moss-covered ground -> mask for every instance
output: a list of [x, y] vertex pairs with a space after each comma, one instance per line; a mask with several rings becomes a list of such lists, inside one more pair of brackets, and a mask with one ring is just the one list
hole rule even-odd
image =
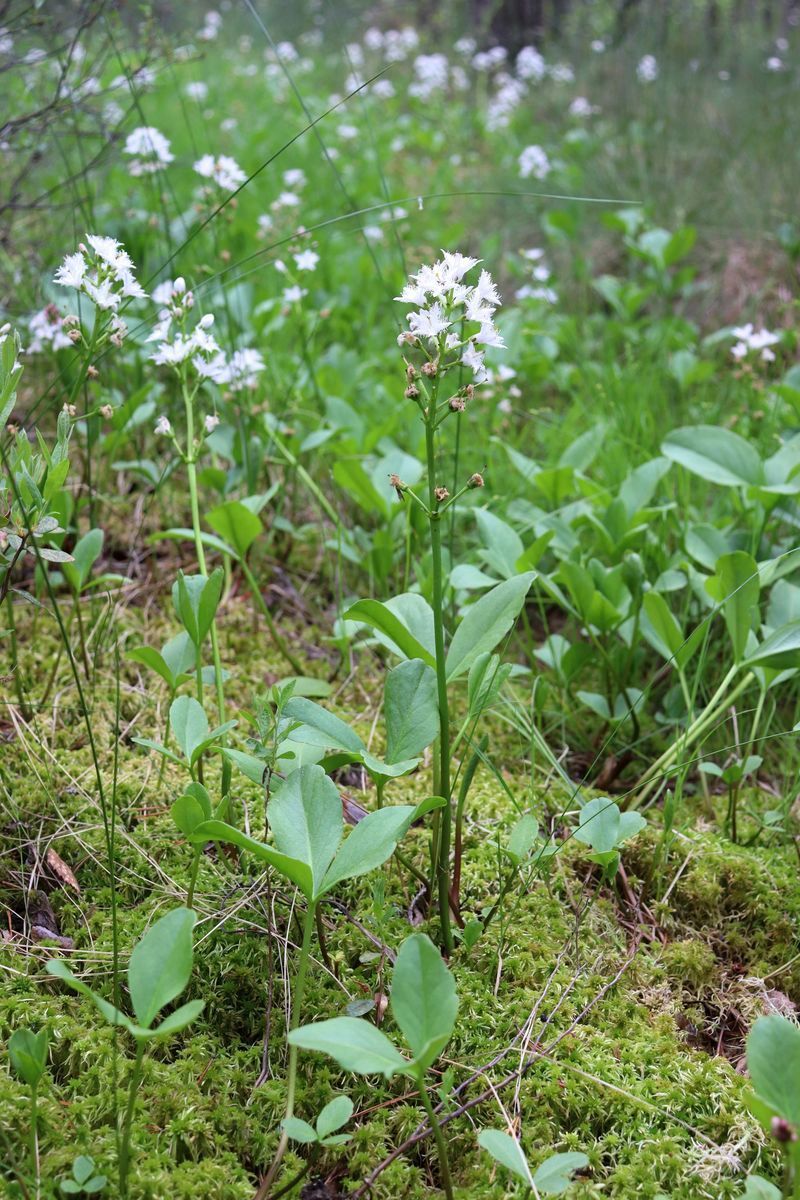
[[[452, 962], [461, 1002], [456, 1034], [439, 1066], [442, 1095], [475, 1076], [454, 1103], [485, 1097], [448, 1124], [458, 1196], [492, 1198], [518, 1194], [476, 1146], [478, 1129], [514, 1125], [533, 1164], [553, 1150], [582, 1149], [591, 1163], [570, 1194], [588, 1197], [732, 1197], [740, 1194], [747, 1169], [774, 1175], [776, 1165], [745, 1105], [746, 1082], [740, 1071], [745, 1033], [755, 1014], [800, 998], [800, 961], [795, 958], [800, 899], [796, 857], [786, 846], [735, 848], [709, 822], [696, 819], [689, 801], [666, 858], [661, 851], [658, 809], [623, 856], [625, 873], [615, 886], [601, 883], [583, 848], [565, 838], [546, 877], [531, 872], [509, 896], [501, 918], [469, 952], [461, 946]], [[92, 1006], [43, 974], [46, 959], [60, 953], [108, 996], [113, 958], [111, 884], [102, 807], [68, 663], [62, 659], [47, 705], [26, 716], [15, 708], [2, 730], [2, 878], [5, 915], [0, 1038], [21, 1026], [51, 1030], [50, 1066], [40, 1097], [39, 1151], [44, 1194], [66, 1175], [76, 1153], [91, 1154], [115, 1191], [115, 1110], [123, 1106], [133, 1050], [123, 1034], [117, 1039]], [[297, 936], [296, 899], [246, 861], [207, 854], [200, 867], [195, 965], [189, 996], [206, 999], [201, 1019], [148, 1056], [135, 1120], [132, 1200], [199, 1197], [246, 1200], [274, 1152], [284, 1102], [285, 1022]], [[123, 654], [140, 641], [157, 646], [174, 631], [160, 600], [120, 609], [91, 645], [97, 674], [87, 687], [108, 809], [114, 800], [119, 951], [121, 960], [154, 917], [186, 896], [190, 857], [168, 814], [180, 777], [170, 765], [159, 783], [159, 762], [131, 743], [132, 736], [161, 737], [168, 703], [165, 687]], [[316, 948], [304, 1019], [341, 1014], [349, 1002], [382, 993], [389, 969], [367, 934], [393, 948], [407, 935], [414, 892], [406, 873], [394, 863], [386, 870], [386, 906], [375, 906], [370, 879], [336, 896], [342, 905], [325, 909], [327, 965]], [[344, 1077], [330, 1060], [302, 1054], [297, 1115], [312, 1118], [337, 1090], [355, 1100], [352, 1143], [324, 1153], [304, 1179], [326, 1178], [330, 1195], [349, 1195], [417, 1125], [421, 1112], [407, 1082]], [[471, 794], [462, 884], [465, 916], [478, 912], [498, 895], [497, 835], [514, 820], [506, 793], [489, 772], [480, 771]], [[226, 601], [221, 640], [233, 708], [241, 709], [283, 670], [242, 597]], [[0, 1069], [0, 1154], [7, 1183], [26, 1171], [29, 1125], [27, 1092], [3, 1065]], [[380, 1173], [370, 1194], [378, 1200], [436, 1195], [439, 1174], [431, 1146], [422, 1141]], [[510, 789], [544, 821], [565, 804], [555, 788], [530, 792], [524, 749], [502, 724], [490, 722], [493, 755]], [[380, 693], [379, 666], [364, 654], [358, 679], [339, 676], [336, 709], [370, 737]], [[58, 635], [52, 622], [31, 612], [19, 632], [29, 681], [47, 678]], [[264, 815], [257, 787], [237, 782], [237, 818], [259, 829]], [[31, 933], [45, 904], [74, 948], [65, 951]], [[43, 859], [53, 849], [74, 872], [81, 891], [56, 879]], [[426, 793], [422, 775], [396, 787], [389, 800]], [[404, 849], [425, 864], [425, 832], [413, 830]], [[115, 639], [121, 639], [119, 725], [115, 725]], [[304, 1166], [304, 1155], [289, 1152], [279, 1184]], [[294, 643], [301, 655], [323, 640], [307, 632]], [[310, 657], [309, 672], [326, 675], [330, 663]], [[570, 821], [554, 820], [562, 838]]]

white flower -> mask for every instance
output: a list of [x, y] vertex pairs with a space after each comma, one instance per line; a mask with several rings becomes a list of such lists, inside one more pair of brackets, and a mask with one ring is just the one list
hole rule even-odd
[[[49, 304], [30, 318], [28, 325], [31, 336], [29, 350], [34, 353], [41, 352], [46, 346], [54, 350], [72, 347], [72, 342], [64, 328], [61, 314], [55, 305]], [[0, 342], [6, 339], [2, 337]]]
[[772, 72], [778, 72], [782, 70], [784, 65], [782, 59], [777, 56], [772, 56], [767, 59], [766, 64], [767, 69]]
[[151, 297], [154, 303], [158, 305], [163, 305], [168, 303], [172, 297], [174, 285], [172, 280], [166, 280], [156, 286], [151, 293]]
[[651, 54], [646, 54], [639, 60], [636, 70], [637, 77], [641, 83], [647, 83], [653, 82], [658, 78], [659, 70], [658, 63], [655, 57]]
[[362, 228], [361, 232], [368, 242], [378, 242], [384, 240], [384, 233], [380, 226], [376, 225], [367, 225]]
[[603, 53], [606, 48], [605, 41], [601, 39], [594, 39], [591, 43], [591, 48], [594, 53]]
[[525, 46], [518, 54], [516, 60], [516, 71], [520, 79], [528, 81], [538, 81], [544, 78], [546, 71], [545, 60], [537, 49], [532, 46]]
[[129, 167], [132, 176], [154, 173], [174, 160], [168, 139], [155, 127], [143, 126], [132, 131], [127, 137], [123, 153], [134, 157]]
[[204, 426], [206, 433], [210, 433], [214, 431], [221, 421], [217, 414], [207, 414], [204, 419]]
[[169, 435], [172, 429], [170, 421], [165, 415], [160, 415], [157, 420], [154, 431], [156, 435]]
[[355, 140], [359, 135], [359, 131], [357, 127], [348, 123], [346, 123], [339, 126], [337, 130], [339, 136], [346, 140]]
[[487, 377], [483, 354], [470, 342], [463, 352], [461, 358], [463, 365], [474, 372], [476, 382], [483, 382]]
[[395, 93], [395, 87], [391, 80], [387, 79], [379, 79], [371, 86], [371, 91], [377, 98], [388, 99], [394, 97]]
[[545, 179], [551, 170], [551, 163], [544, 149], [538, 145], [530, 145], [523, 149], [519, 156], [518, 163], [520, 177], [524, 179], [532, 177], [539, 180]]
[[764, 329], [756, 331], [752, 323], [748, 323], [740, 327], [733, 327], [729, 333], [737, 340], [731, 351], [732, 356], [737, 360], [741, 361], [751, 352], [760, 352], [760, 359], [765, 362], [771, 362], [775, 360], [775, 354], [771, 347], [781, 342], [781, 335]]
[[592, 105], [586, 97], [578, 96], [574, 98], [569, 107], [569, 114], [576, 117], [582, 118], [590, 116], [598, 111], [596, 107]]
[[300, 168], [293, 168], [285, 170], [282, 177], [285, 187], [289, 189], [296, 188], [301, 188], [306, 185], [307, 179], [304, 171]]
[[418, 312], [412, 312], [408, 314], [409, 329], [417, 336], [429, 338], [435, 340], [441, 332], [448, 328], [450, 322], [445, 316], [443, 307], [440, 303], [436, 303], [429, 309], [423, 309]]
[[283, 299], [286, 304], [290, 304], [298, 302], [308, 294], [306, 290], [297, 285], [293, 285], [283, 289]]
[[247, 176], [232, 157], [225, 155], [215, 157], [207, 153], [194, 163], [194, 170], [203, 177], [211, 180], [225, 191], [234, 191], [246, 182]]
[[124, 298], [146, 298], [147, 294], [135, 278], [133, 262], [120, 243], [114, 238], [96, 235], [86, 235], [93, 254], [82, 244], [78, 252], [66, 256], [62, 264], [55, 273], [54, 281], [63, 286], [73, 288], [89, 297], [97, 307], [106, 310], [116, 310]]
[[440, 53], [419, 55], [414, 62], [415, 80], [409, 85], [408, 94], [426, 100], [436, 92], [447, 88], [449, 76], [449, 62], [446, 56]]
[[314, 270], [319, 261], [319, 256], [315, 251], [308, 249], [293, 255], [297, 270], [304, 271]]
[[284, 207], [296, 207], [300, 205], [300, 197], [290, 191], [282, 191], [271, 206], [274, 211]]
[[80, 251], [66, 256], [62, 264], [57, 270], [53, 280], [65, 287], [80, 289], [88, 268], [84, 255]]
[[205, 21], [203, 27], [199, 30], [197, 35], [199, 40], [206, 41], [212, 41], [218, 36], [222, 23], [222, 19], [219, 13], [215, 10], [209, 10], [205, 15]]
[[184, 89], [184, 94], [189, 98], [201, 102], [206, 99], [208, 92], [208, 85], [202, 80], [188, 82]]

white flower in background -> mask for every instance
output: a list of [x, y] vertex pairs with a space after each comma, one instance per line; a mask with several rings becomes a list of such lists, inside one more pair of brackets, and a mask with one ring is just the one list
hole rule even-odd
[[300, 197], [296, 193], [289, 191], [282, 191], [270, 207], [275, 211], [282, 208], [293, 207], [298, 207], [301, 203]]
[[284, 186], [288, 189], [303, 188], [307, 182], [307, 178], [305, 172], [300, 168], [292, 168], [284, 171], [282, 178]]
[[[259, 351], [248, 348], [235, 351], [228, 360], [221, 354], [200, 369], [200, 373], [208, 375], [213, 381], [222, 386], [227, 386], [232, 393], [254, 388], [257, 384], [257, 377], [265, 368], [265, 363]], [[219, 423], [217, 417], [215, 423]]]
[[523, 149], [519, 156], [518, 163], [520, 177], [524, 179], [532, 177], [539, 180], [545, 179], [551, 171], [551, 163], [544, 149], [538, 145], [532, 145]]
[[659, 70], [658, 63], [655, 57], [651, 54], [646, 54], [640, 60], [637, 65], [636, 71], [637, 77], [641, 83], [646, 83], [654, 82], [658, 78]]
[[282, 41], [276, 45], [275, 50], [277, 58], [285, 63], [291, 63], [296, 62], [299, 58], [299, 53], [293, 44], [288, 41]]
[[363, 40], [366, 48], [373, 51], [377, 51], [383, 48], [385, 39], [382, 31], [374, 26], [366, 30]]
[[777, 56], [770, 56], [766, 62], [767, 69], [772, 72], [779, 72], [783, 70], [784, 64], [781, 58]]
[[215, 157], [207, 153], [194, 163], [194, 170], [203, 177], [211, 180], [225, 191], [233, 191], [246, 182], [247, 176], [232, 157], [225, 155]]
[[384, 52], [386, 63], [398, 62], [407, 58], [419, 46], [419, 36], [414, 28], [409, 26], [399, 30], [388, 30], [384, 37]]
[[457, 40], [454, 45], [454, 50], [459, 54], [465, 57], [471, 57], [475, 52], [477, 48], [477, 44], [474, 38], [466, 36]]
[[188, 82], [184, 89], [184, 94], [190, 99], [202, 102], [207, 98], [209, 89], [207, 84], [201, 80]]
[[563, 63], [559, 63], [549, 68], [549, 76], [554, 82], [561, 83], [569, 83], [574, 82], [575, 77], [573, 68], [569, 64]]
[[207, 414], [204, 419], [204, 427], [206, 433], [211, 433], [216, 429], [220, 422], [219, 415], [215, 414]]
[[164, 415], [160, 415], [157, 420], [154, 431], [156, 435], [162, 436], [171, 434], [172, 429], [169, 419]]
[[359, 135], [359, 131], [357, 127], [349, 123], [345, 123], [337, 127], [337, 134], [345, 140], [355, 140]]
[[487, 104], [486, 126], [489, 131], [494, 131], [508, 125], [512, 115], [526, 95], [525, 85], [513, 77], [504, 73], [496, 78], [497, 91]]
[[62, 286], [73, 288], [85, 295], [99, 308], [105, 310], [116, 310], [125, 298], [136, 299], [147, 298], [147, 294], [135, 278], [135, 267], [130, 257], [116, 239], [97, 235], [86, 235], [90, 249], [81, 243], [77, 252], [66, 257], [54, 276], [54, 281]]
[[[442, 357], [441, 367], [445, 370], [459, 362], [474, 372], [475, 382], [483, 382], [487, 377], [482, 346], [503, 347], [504, 343], [494, 323], [494, 312], [500, 301], [495, 284], [487, 271], [482, 270], [476, 285], [464, 283], [464, 278], [480, 261], [462, 254], [443, 252], [441, 259], [432, 266], [424, 266], [408, 281], [397, 301], [416, 305], [418, 310], [407, 313], [408, 332], [400, 335], [399, 344], [426, 341], [431, 349]], [[464, 327], [476, 324], [479, 329], [470, 331]]]
[[384, 240], [384, 233], [380, 226], [376, 225], [367, 225], [362, 228], [361, 232], [368, 242], [379, 242]]
[[40, 352], [47, 347], [53, 350], [68, 348], [73, 344], [64, 327], [62, 315], [54, 304], [49, 304], [33, 315], [28, 322], [28, 326], [31, 336], [29, 350], [34, 353]]
[[236, 118], [231, 117], [223, 119], [220, 124], [220, 130], [223, 132], [231, 132], [238, 127], [238, 122]]
[[291, 285], [283, 290], [282, 294], [284, 303], [289, 304], [300, 302], [307, 294], [307, 291], [298, 285]]
[[372, 94], [379, 98], [388, 99], [395, 96], [395, 87], [391, 80], [387, 79], [378, 79], [371, 87]]
[[488, 72], [504, 64], [508, 56], [508, 51], [503, 47], [497, 46], [485, 51], [478, 52], [472, 59], [472, 65], [475, 70]]
[[547, 70], [545, 60], [539, 51], [534, 46], [525, 46], [519, 52], [516, 59], [516, 73], [521, 80], [537, 82], [544, 78]]
[[599, 54], [604, 52], [606, 48], [605, 40], [601, 39], [594, 39], [590, 45], [593, 52]]
[[574, 117], [583, 118], [589, 117], [599, 111], [597, 107], [591, 104], [587, 98], [582, 96], [578, 96], [574, 98], [569, 107], [569, 114]]
[[274, 226], [273, 218], [268, 214], [261, 214], [257, 219], [257, 236], [261, 239], [265, 238], [271, 231]]
[[529, 248], [520, 250], [520, 256], [531, 262], [535, 262], [543, 258], [545, 253], [544, 249], [540, 248]]
[[129, 168], [132, 176], [139, 176], [156, 172], [174, 160], [168, 139], [155, 127], [142, 126], [132, 131], [127, 137], [123, 152], [133, 158]]
[[446, 56], [440, 53], [423, 54], [416, 57], [413, 64], [415, 76], [414, 81], [409, 85], [408, 94], [422, 99], [427, 99], [436, 92], [447, 88], [449, 77], [449, 62]]
[[6, 55], [10, 55], [13, 49], [13, 38], [5, 27], [0, 30], [0, 54]]
[[198, 32], [197, 36], [200, 41], [212, 41], [216, 39], [220, 31], [222, 24], [222, 16], [215, 10], [209, 10], [205, 15], [204, 25]]
[[315, 251], [308, 249], [300, 252], [294, 255], [294, 259], [297, 270], [304, 271], [314, 270], [319, 262], [319, 256]]
[[745, 359], [750, 353], [760, 353], [761, 360], [765, 362], [771, 362], [775, 360], [775, 354], [771, 347], [781, 342], [781, 335], [764, 329], [756, 331], [752, 323], [747, 323], [745, 326], [731, 328], [730, 334], [737, 340], [731, 351], [732, 356], [738, 361]]

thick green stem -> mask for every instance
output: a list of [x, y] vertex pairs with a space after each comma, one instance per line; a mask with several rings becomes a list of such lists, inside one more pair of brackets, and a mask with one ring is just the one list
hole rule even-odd
[[419, 1088], [420, 1096], [433, 1132], [436, 1143], [439, 1160], [442, 1188], [448, 1200], [453, 1200], [453, 1190], [446, 1142], [425, 1085], [423, 1073], [420, 1071], [416, 1078]]
[[194, 853], [187, 896], [186, 907], [193, 910], [194, 894], [202, 851], [202, 847], [197, 847]]
[[444, 637], [443, 586], [442, 569], [441, 523], [436, 496], [436, 467], [433, 423], [435, 415], [436, 390], [433, 386], [425, 428], [429, 502], [429, 519], [432, 557], [434, 636], [438, 704], [440, 728], [438, 742], [438, 793], [445, 797], [446, 805], [440, 812], [439, 833], [436, 850], [436, 872], [442, 942], [445, 953], [449, 955], [453, 950], [450, 901], [450, 854], [452, 827], [452, 815], [450, 773], [450, 729]]
[[[186, 428], [186, 454], [185, 459], [189, 488], [191, 512], [196, 554], [200, 573], [207, 577], [207, 570], [200, 519], [194, 443], [194, 415], [192, 397], [184, 384], [184, 397]], [[225, 708], [223, 674], [216, 624], [216, 620], [212, 620], [210, 632], [219, 724], [225, 724]], [[226, 759], [223, 764], [222, 789], [223, 795], [227, 793], [230, 780], [230, 767]], [[198, 686], [202, 686], [200, 680]]]
[[[293, 993], [289, 1028], [290, 1032], [299, 1026], [310, 955], [310, 949], [315, 923], [317, 904], [309, 901], [304, 922], [299, 965]], [[282, 1131], [274, 1159], [264, 1180], [255, 1194], [254, 1200], [265, 1200], [269, 1195], [279, 1167], [288, 1146], [288, 1138], [286, 1132]], [[297, 1068], [298, 1048], [290, 1044], [288, 1062], [285, 1120], [291, 1119], [294, 1114]]]
[[35, 1194], [38, 1200], [40, 1189], [39, 1155], [38, 1150], [38, 1090], [35, 1085], [31, 1090], [30, 1139], [31, 1163], [31, 1175], [35, 1182]]
[[144, 1040], [138, 1040], [135, 1061], [129, 1085], [128, 1099], [125, 1113], [119, 1159], [119, 1183], [120, 1193], [123, 1198], [128, 1197], [128, 1177], [130, 1158], [130, 1141], [136, 1097], [141, 1079], [145, 1044]]
[[257, 581], [246, 561], [241, 559], [241, 566], [251, 592], [266, 621], [270, 634], [275, 645], [281, 655], [291, 667], [295, 674], [302, 675], [303, 669], [300, 663], [292, 654], [276, 626], [274, 620], [264, 599]]

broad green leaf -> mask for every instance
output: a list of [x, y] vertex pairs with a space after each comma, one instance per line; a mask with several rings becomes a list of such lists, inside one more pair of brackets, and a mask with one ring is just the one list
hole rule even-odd
[[800, 1028], [785, 1017], [775, 1014], [756, 1019], [747, 1040], [747, 1065], [754, 1094], [774, 1115], [784, 1119], [796, 1128], [800, 1128]]
[[170, 811], [177, 828], [187, 837], [193, 834], [198, 825], [212, 817], [212, 804], [208, 792], [201, 784], [193, 782], [187, 788], [185, 793], [172, 804]]
[[314, 896], [321, 894], [324, 879], [342, 839], [343, 825], [341, 798], [335, 785], [319, 765], [311, 765], [298, 768], [281, 783], [268, 807], [268, 816], [276, 847], [281, 853], [307, 864], [310, 870]]
[[[174, 700], [170, 706], [169, 714], [170, 724], [177, 742], [189, 763], [193, 764], [204, 748], [222, 728], [210, 732], [207, 718], [201, 705], [194, 697], [180, 696]], [[235, 722], [230, 722], [223, 728], [230, 728]]]
[[353, 1103], [349, 1096], [339, 1094], [326, 1104], [319, 1114], [316, 1120], [316, 1130], [320, 1139], [326, 1138], [340, 1128], [350, 1120], [353, 1112]]
[[401, 618], [387, 605], [375, 600], [366, 599], [357, 602], [344, 613], [345, 619], [364, 623], [373, 628], [380, 637], [383, 643], [402, 657], [410, 659], [419, 658], [435, 667], [435, 656], [414, 636]]
[[168, 665], [161, 654], [154, 647], [142, 646], [133, 648], [127, 652], [127, 657], [132, 660], [148, 667], [159, 675], [172, 690], [174, 684], [174, 678]]
[[452, 1035], [458, 1008], [458, 1001], [454, 980], [439, 951], [425, 934], [417, 933], [406, 938], [399, 950], [393, 972], [390, 996], [392, 1014], [414, 1056], [414, 1063], [423, 1072], [437, 1059]]
[[491, 1129], [484, 1129], [478, 1135], [478, 1144], [489, 1153], [493, 1159], [523, 1181], [529, 1188], [532, 1183], [532, 1175], [526, 1158], [517, 1140], [503, 1131]]
[[757, 564], [752, 556], [743, 551], [736, 551], [721, 556], [716, 565], [716, 574], [706, 581], [706, 590], [715, 601], [720, 604], [731, 641], [736, 662], [741, 661], [747, 647], [748, 638], [753, 627], [757, 609], [760, 587]]
[[671, 432], [662, 443], [662, 451], [668, 458], [709, 482], [733, 486], [758, 486], [766, 483], [761, 459], [753, 446], [739, 435], [723, 427], [700, 425], [679, 428]]
[[417, 757], [439, 735], [439, 717], [436, 675], [432, 667], [420, 659], [412, 659], [401, 663], [389, 671], [386, 677], [384, 692], [384, 715], [387, 732], [387, 763], [396, 763]]
[[335, 748], [360, 753], [364, 748], [362, 740], [348, 724], [320, 705], [309, 699], [302, 697], [292, 697], [283, 708], [284, 715], [294, 721], [302, 722], [300, 728], [292, 730], [291, 737], [294, 741], [306, 742], [324, 749]]
[[265, 760], [238, 750], [226, 746], [221, 753], [227, 758], [250, 780], [263, 787], [267, 765]]
[[701, 624], [685, 639], [678, 623], [660, 592], [652, 590], [645, 593], [640, 625], [643, 637], [650, 645], [668, 661], [673, 661], [682, 670], [690, 660], [705, 636], [705, 626]]
[[520, 817], [511, 830], [506, 847], [506, 852], [515, 864], [519, 864], [527, 858], [538, 836], [539, 831], [538, 822], [532, 814], [526, 813]]
[[288, 1138], [301, 1144], [311, 1144], [315, 1143], [319, 1140], [317, 1133], [312, 1126], [300, 1118], [293, 1117], [284, 1119], [281, 1123], [281, 1127]]
[[72, 554], [72, 561], [64, 564], [63, 573], [72, 590], [79, 593], [89, 577], [93, 565], [102, 552], [104, 536], [102, 529], [92, 529], [81, 538], [74, 547]]
[[578, 827], [573, 834], [576, 840], [590, 846], [594, 850], [601, 853], [607, 853], [616, 849], [623, 841], [639, 832], [646, 824], [646, 819], [636, 812], [621, 813], [616, 803], [606, 797], [598, 797], [586, 803], [581, 810]]
[[759, 1176], [751, 1175], [746, 1178], [745, 1190], [742, 1196], [742, 1200], [782, 1200], [783, 1193], [777, 1186]]
[[258, 516], [238, 500], [230, 500], [206, 513], [206, 522], [235, 552], [236, 557], [243, 560], [246, 556], [250, 547], [263, 530], [262, 524]]
[[[392, 806], [382, 808], [370, 813], [356, 824], [342, 845], [317, 890], [319, 895], [330, 890], [343, 880], [363, 875], [383, 864], [393, 853], [399, 841], [415, 818], [417, 810], [414, 806]], [[301, 768], [301, 772], [312, 768]], [[341, 801], [338, 807], [341, 814]]]
[[128, 981], [132, 1007], [137, 1019], [144, 1028], [149, 1028], [158, 1012], [184, 990], [189, 980], [192, 967], [192, 933], [197, 917], [193, 910], [180, 906], [156, 921], [134, 948], [128, 964]]
[[11, 1065], [18, 1076], [31, 1088], [37, 1087], [46, 1068], [48, 1055], [48, 1031], [43, 1027], [37, 1034], [27, 1029], [17, 1029], [11, 1036], [8, 1043], [8, 1052]]
[[513, 626], [522, 608], [531, 585], [536, 576], [537, 572], [527, 572], [502, 582], [470, 606], [456, 630], [446, 657], [446, 669], [448, 681], [454, 679], [467, 670], [483, 652], [492, 651]]
[[158, 1039], [169, 1036], [183, 1029], [198, 1016], [205, 1006], [205, 1000], [194, 1000], [186, 1003], [171, 1013], [158, 1025], [150, 1030], [151, 1039]]
[[200, 646], [208, 634], [220, 599], [224, 577], [223, 568], [216, 568], [209, 577], [201, 575], [187, 576], [181, 571], [173, 588], [173, 602], [178, 615], [195, 646]]
[[339, 1017], [298, 1028], [287, 1035], [288, 1042], [303, 1049], [329, 1054], [344, 1070], [364, 1075], [381, 1074], [388, 1078], [399, 1072], [406, 1071], [409, 1065], [386, 1035], [365, 1020], [349, 1017]]
[[523, 542], [515, 530], [489, 510], [478, 507], [475, 511], [475, 516], [484, 546], [483, 556], [490, 567], [504, 578], [511, 578], [516, 572], [516, 564], [524, 550]]
[[541, 1164], [534, 1173], [533, 1180], [536, 1190], [545, 1195], [557, 1195], [562, 1193], [570, 1186], [572, 1173], [588, 1166], [589, 1160], [587, 1156], [580, 1152], [566, 1152], [552, 1155]]
[[477, 657], [470, 668], [468, 679], [468, 693], [469, 715], [471, 719], [476, 718], [494, 703], [512, 670], [512, 663], [501, 664], [499, 656], [488, 651]]
[[756, 649], [746, 656], [743, 664], [749, 667], [758, 665], [781, 669], [800, 666], [800, 618], [789, 622], [769, 635]]
[[134, 1022], [123, 1013], [96, 993], [74, 975], [65, 962], [59, 959], [49, 960], [45, 967], [48, 973], [60, 979], [73, 989], [91, 1000], [106, 1020], [112, 1025], [124, 1027], [136, 1038], [149, 1038], [150, 1030], [142, 1027]]
[[272, 845], [268, 845], [248, 836], [240, 830], [220, 820], [213, 819], [196, 826], [189, 838], [194, 845], [201, 845], [208, 841], [220, 841], [235, 845], [249, 852], [259, 860], [272, 866], [297, 886], [309, 901], [313, 898], [314, 890], [311, 868], [306, 862], [282, 853]]

